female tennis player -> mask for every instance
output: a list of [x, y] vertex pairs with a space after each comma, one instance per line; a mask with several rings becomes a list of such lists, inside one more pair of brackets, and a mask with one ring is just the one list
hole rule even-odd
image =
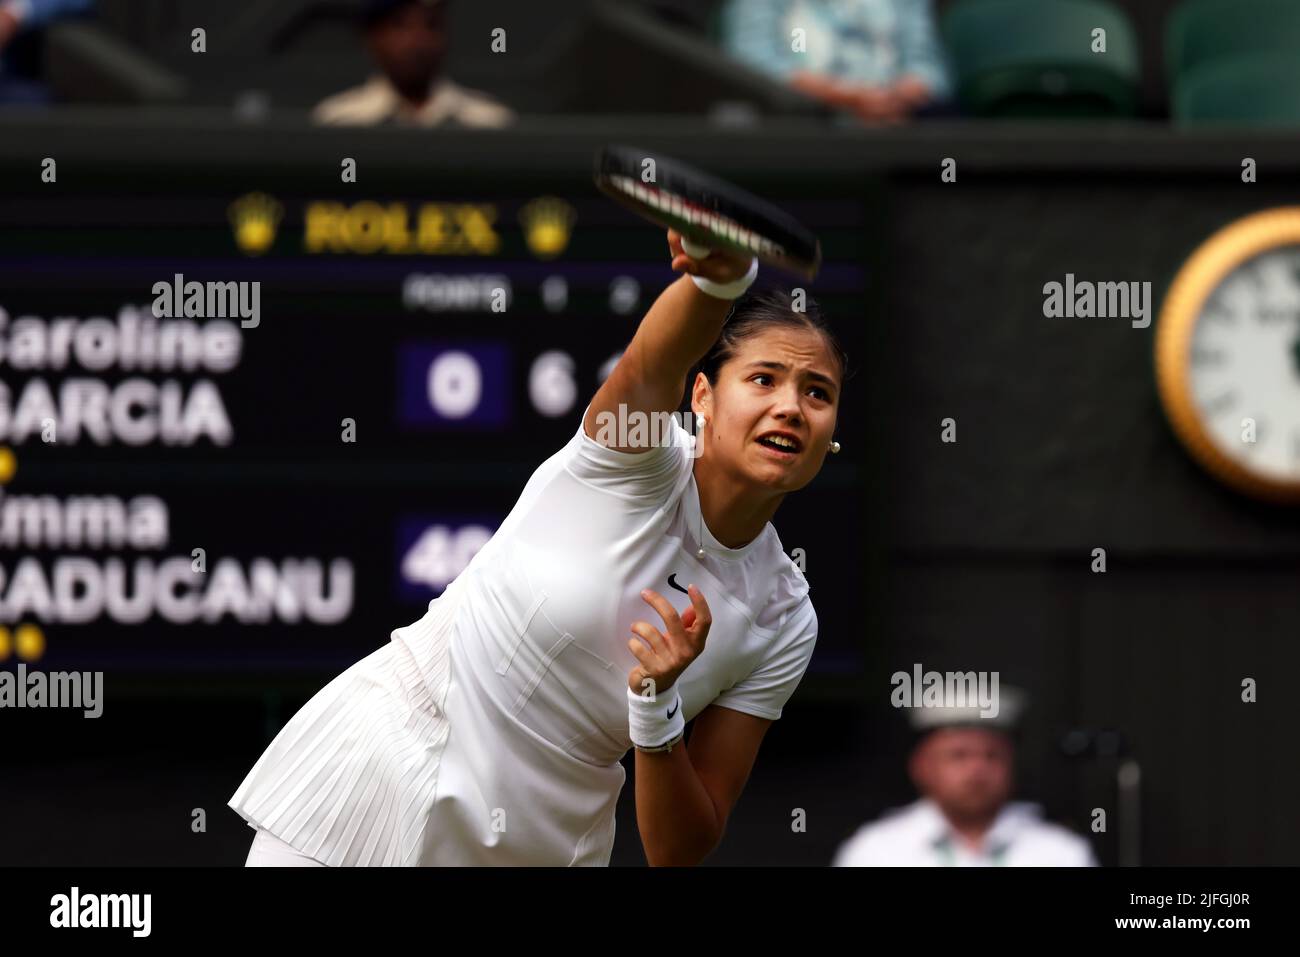
[[[635, 816], [650, 865], [697, 864], [717, 846], [768, 728], [803, 677], [816, 640], [817, 620], [804, 576], [786, 555], [770, 521], [785, 496], [814, 479], [832, 443], [846, 356], [812, 304], [799, 313], [782, 294], [740, 298], [756, 275], [757, 262], [719, 251], [692, 259], [669, 231], [672, 270], [682, 273], [653, 303], [617, 365], [589, 404], [572, 439], [535, 471], [498, 531], [416, 623], [392, 631], [391, 641], [335, 678], [295, 715], [267, 748], [228, 803], [257, 830], [248, 865], [608, 865], [614, 840], [616, 803], [626, 776], [619, 760], [635, 746]], [[689, 395], [700, 433], [693, 437], [672, 418], [668, 440], [651, 443], [637, 421], [676, 412], [693, 365], [702, 361]], [[692, 737], [683, 743], [684, 722], [693, 719]]]

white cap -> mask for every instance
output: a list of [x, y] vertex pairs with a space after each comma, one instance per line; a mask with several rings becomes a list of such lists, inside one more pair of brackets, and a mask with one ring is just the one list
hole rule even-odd
[[990, 707], [984, 708], [978, 703], [959, 706], [926, 706], [910, 708], [909, 721], [911, 728], [919, 734], [942, 728], [959, 727], [975, 727], [1014, 733], [1027, 704], [1027, 695], [1021, 690], [1011, 686], [1003, 685], [997, 688]]

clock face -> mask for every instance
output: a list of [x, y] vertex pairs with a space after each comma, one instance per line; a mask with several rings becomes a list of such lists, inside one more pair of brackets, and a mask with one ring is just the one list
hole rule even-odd
[[1216, 287], [1195, 320], [1188, 362], [1190, 400], [1205, 432], [1220, 452], [1265, 481], [1300, 484], [1300, 249], [1300, 245], [1267, 251], [1235, 267]]
[[1225, 227], [1206, 240], [1183, 265], [1169, 289], [1156, 330], [1156, 371], [1161, 400], [1177, 435], [1196, 460], [1215, 477], [1245, 493], [1272, 501], [1300, 504], [1300, 206], [1255, 213]]

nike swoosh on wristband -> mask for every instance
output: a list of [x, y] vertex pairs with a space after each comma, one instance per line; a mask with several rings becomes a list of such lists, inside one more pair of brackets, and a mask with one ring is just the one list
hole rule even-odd
[[673, 717], [677, 710], [677, 707], [681, 704], [678, 701], [678, 705], [669, 710], [667, 714], [667, 718], [670, 719]]

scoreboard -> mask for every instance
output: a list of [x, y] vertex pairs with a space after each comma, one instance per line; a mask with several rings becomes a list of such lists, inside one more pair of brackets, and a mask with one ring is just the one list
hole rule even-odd
[[[492, 534], [533, 470], [573, 436], [584, 408], [672, 273], [664, 234], [599, 195], [584, 177], [522, 176], [487, 186], [468, 173], [413, 190], [304, 185], [282, 175], [257, 185], [171, 183], [163, 170], [152, 184], [49, 192], [12, 188], [0, 196], [0, 636], [0, 667], [39, 660], [43, 667], [265, 676], [336, 671], [384, 643], [392, 630], [415, 620]], [[807, 491], [789, 496], [774, 521], [786, 550], [805, 566], [822, 628], [810, 675], [854, 670], [863, 640], [861, 443], [853, 441], [865, 403], [849, 384], [836, 436], [845, 446]], [[826, 265], [814, 284], [771, 273], [759, 281], [803, 287], [821, 303], [854, 358], [867, 309], [866, 198], [846, 183], [796, 190], [789, 184], [768, 195], [821, 236]]]

